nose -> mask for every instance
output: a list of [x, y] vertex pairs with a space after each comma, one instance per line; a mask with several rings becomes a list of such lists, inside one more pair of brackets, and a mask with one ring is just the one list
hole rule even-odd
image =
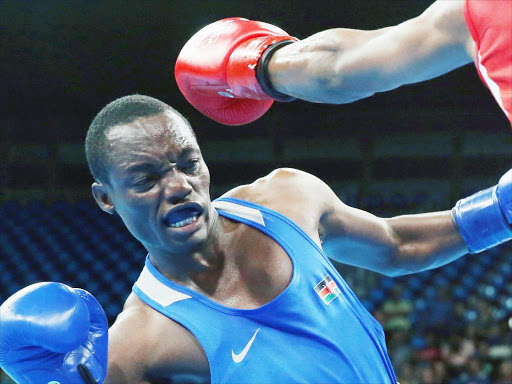
[[165, 179], [164, 198], [172, 204], [177, 204], [181, 202], [192, 192], [192, 188], [186, 175], [178, 170], [175, 170]]

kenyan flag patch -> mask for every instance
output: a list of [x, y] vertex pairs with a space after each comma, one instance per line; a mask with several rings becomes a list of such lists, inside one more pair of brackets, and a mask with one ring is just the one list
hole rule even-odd
[[318, 283], [314, 288], [316, 292], [320, 297], [326, 305], [327, 305], [337, 297], [339, 296], [341, 292], [339, 288], [329, 275], [328, 275]]

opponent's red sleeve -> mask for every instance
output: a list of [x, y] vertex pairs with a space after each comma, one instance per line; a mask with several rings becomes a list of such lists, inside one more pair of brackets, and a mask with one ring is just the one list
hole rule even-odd
[[465, 21], [477, 47], [476, 66], [480, 77], [487, 86], [512, 124], [512, 0], [495, 0], [491, 1], [479, 0], [466, 0], [464, 9]]

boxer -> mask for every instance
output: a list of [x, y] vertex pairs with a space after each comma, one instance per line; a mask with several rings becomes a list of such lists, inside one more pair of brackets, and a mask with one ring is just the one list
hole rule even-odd
[[148, 251], [145, 265], [117, 319], [108, 332], [108, 370], [105, 378], [107, 332], [105, 314], [90, 294], [55, 283], [39, 284], [23, 289], [3, 303], [0, 309], [0, 366], [20, 384], [79, 384], [84, 375], [109, 384], [142, 384], [171, 382], [177, 375], [196, 374], [214, 383], [306, 382], [311, 383], [397, 383], [397, 379], [387, 353], [383, 329], [359, 301], [329, 259], [394, 276], [440, 267], [470, 252], [475, 254], [512, 238], [512, 171], [507, 172], [495, 186], [459, 201], [451, 211], [382, 218], [344, 204], [324, 182], [313, 175], [293, 169], [278, 169], [248, 185], [237, 186], [212, 203], [209, 196], [210, 176], [189, 121], [165, 103], [146, 96], [132, 95], [111, 102], [93, 119], [86, 138], [86, 155], [94, 181], [91, 191], [99, 207], [109, 214], [118, 214], [130, 232]]

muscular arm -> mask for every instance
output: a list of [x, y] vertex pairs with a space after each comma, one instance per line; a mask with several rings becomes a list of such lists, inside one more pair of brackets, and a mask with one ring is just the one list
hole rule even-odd
[[437, 0], [423, 14], [398, 25], [373, 31], [368, 31], [345, 29], [333, 29], [320, 32], [297, 43], [288, 45], [276, 51], [268, 67], [272, 84], [277, 91], [309, 101], [338, 104], [351, 102], [407, 84], [424, 81], [441, 75], [470, 62], [474, 53], [473, 41], [466, 26], [463, 11], [464, 0]]
[[341, 201], [325, 182], [310, 174], [292, 169], [280, 169], [272, 173], [267, 177], [270, 190], [275, 191], [269, 201], [260, 202], [282, 212], [293, 220], [307, 232], [324, 250], [329, 257], [340, 262], [368, 269], [391, 276], [395, 276], [422, 271], [444, 265], [462, 256], [468, 252], [465, 244], [453, 222], [449, 211], [401, 216], [390, 218], [381, 218], [364, 211], [348, 206]]
[[328, 256], [338, 261], [376, 271], [387, 275], [394, 276], [417, 272], [438, 267], [448, 263], [462, 256], [468, 252], [466, 246], [452, 221], [450, 211], [400, 216], [387, 219], [377, 217], [371, 214], [345, 205], [337, 200], [324, 215], [320, 225], [323, 232], [323, 248]]
[[260, 199], [256, 202], [274, 209], [289, 217], [309, 234], [312, 239], [323, 248], [328, 257], [343, 263], [368, 269], [391, 276], [408, 274], [438, 267], [448, 263], [468, 253], [466, 245], [452, 221], [450, 211], [400, 216], [391, 218], [381, 218], [367, 212], [348, 206], [341, 201], [325, 182], [309, 173], [287, 168], [274, 171], [260, 182], [267, 183], [263, 190], [271, 191], [267, 199]]

